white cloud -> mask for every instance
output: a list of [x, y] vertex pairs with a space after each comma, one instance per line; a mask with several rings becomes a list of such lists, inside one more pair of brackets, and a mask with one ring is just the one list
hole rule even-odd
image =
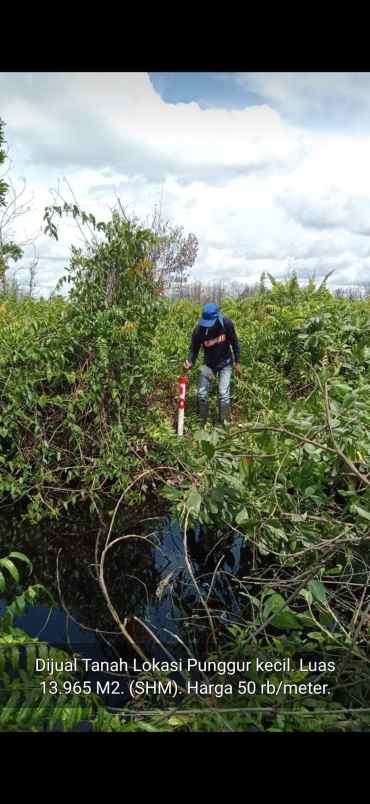
[[[289, 111], [296, 102], [303, 110], [322, 109], [334, 80], [322, 77], [315, 83], [311, 75], [304, 76], [300, 84], [294, 81], [294, 74], [239, 76], [240, 81], [247, 80], [250, 88], [263, 94], [263, 104], [239, 110], [201, 109], [198, 104], [166, 104], [155, 91], [147, 75], [132, 73], [1, 74], [0, 79], [1, 114], [7, 124], [6, 134], [17, 172], [25, 175], [36, 198], [28, 226], [41, 229], [43, 209], [51, 200], [48, 188], [56, 186], [58, 177], [67, 176], [80, 205], [100, 218], [107, 218], [117, 193], [127, 210], [143, 219], [149, 216], [162, 194], [164, 215], [198, 235], [201, 248], [192, 274], [195, 278], [257, 281], [263, 269], [280, 276], [294, 263], [303, 277], [315, 272], [320, 279], [332, 266], [337, 268], [331, 284], [358, 282], [368, 276], [370, 247], [370, 138], [367, 132], [328, 128], [314, 129], [306, 121], [294, 126], [289, 120]], [[81, 237], [72, 224], [62, 224], [60, 243], [54, 243], [40, 234], [38, 281], [42, 292], [48, 292], [63, 270], [70, 244]], [[366, 107], [370, 84], [363, 74], [358, 81], [352, 74], [338, 82], [339, 96]]]
[[344, 125], [349, 129], [368, 129], [370, 118], [370, 72], [278, 72], [266, 73], [241, 73], [236, 76], [235, 81], [247, 90], [261, 96], [270, 104], [284, 115], [295, 121], [318, 125], [322, 128], [329, 129]]
[[29, 83], [13, 74], [8, 80], [0, 77], [0, 88], [11, 84], [12, 92], [5, 93], [2, 103], [2, 113], [8, 124], [12, 136], [22, 139], [28, 148], [29, 158], [38, 164], [93, 165], [98, 168], [113, 166], [117, 169], [158, 179], [170, 174], [192, 179], [204, 175], [208, 182], [218, 181], [221, 173], [226, 177], [242, 171], [262, 170], [271, 163], [289, 165], [301, 157], [302, 147], [300, 132], [285, 124], [275, 110], [266, 105], [235, 111], [216, 109], [202, 110], [198, 104], [167, 104], [156, 94], [147, 74], [123, 73], [71, 73], [63, 75], [37, 74], [34, 79], [40, 91], [31, 93]]

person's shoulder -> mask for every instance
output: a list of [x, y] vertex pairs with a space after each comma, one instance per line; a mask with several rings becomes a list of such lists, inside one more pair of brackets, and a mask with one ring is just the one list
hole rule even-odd
[[234, 328], [234, 322], [230, 319], [224, 316], [223, 321], [224, 319], [224, 326], [227, 328]]

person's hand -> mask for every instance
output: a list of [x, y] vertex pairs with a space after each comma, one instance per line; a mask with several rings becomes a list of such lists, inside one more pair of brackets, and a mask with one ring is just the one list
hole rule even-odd
[[192, 363], [187, 360], [186, 360], [183, 365], [183, 368], [186, 370], [190, 370], [192, 367]]
[[239, 363], [235, 363], [235, 372], [239, 377], [241, 374], [241, 364], [238, 362]]

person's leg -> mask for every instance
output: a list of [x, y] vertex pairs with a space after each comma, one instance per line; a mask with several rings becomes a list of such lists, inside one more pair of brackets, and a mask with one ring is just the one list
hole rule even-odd
[[232, 364], [229, 364], [220, 371], [219, 378], [219, 410], [221, 423], [230, 419], [231, 410], [230, 389], [232, 370]]
[[198, 409], [201, 421], [204, 425], [206, 423], [208, 416], [208, 395], [211, 373], [207, 366], [203, 365], [200, 372], [200, 377], [198, 387]]

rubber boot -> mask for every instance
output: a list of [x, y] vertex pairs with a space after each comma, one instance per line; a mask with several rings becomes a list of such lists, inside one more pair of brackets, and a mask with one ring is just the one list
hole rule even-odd
[[229, 422], [230, 420], [231, 411], [231, 407], [230, 403], [228, 403], [220, 402], [219, 407], [219, 411], [220, 421], [223, 425], [224, 421]]
[[208, 400], [200, 399], [198, 399], [198, 408], [200, 419], [202, 425], [205, 426], [208, 416]]

